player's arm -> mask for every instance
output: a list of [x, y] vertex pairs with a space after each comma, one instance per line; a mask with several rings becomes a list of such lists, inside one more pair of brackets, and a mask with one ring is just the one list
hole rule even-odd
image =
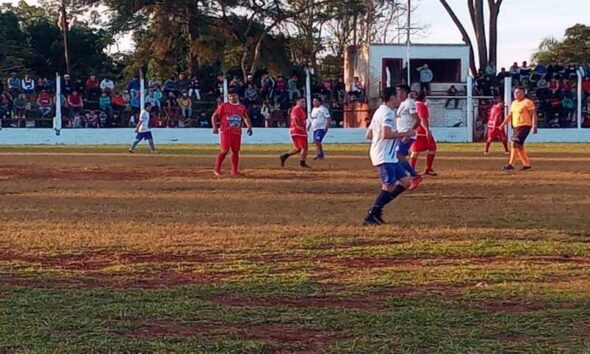
[[408, 138], [414, 136], [416, 132], [414, 129], [410, 129], [410, 130], [404, 133], [399, 133], [401, 132], [394, 131], [392, 127], [384, 124], [382, 134], [383, 139], [393, 140], [396, 139]]
[[247, 110], [245, 110], [244, 113], [244, 121], [246, 125], [247, 129], [247, 133], [250, 137], [253, 133], [251, 120], [248, 114]]
[[501, 130], [511, 121], [512, 117], [512, 113], [511, 111], [500, 125], [500, 126], [497, 128]]
[[533, 109], [531, 113], [532, 115], [532, 130], [533, 134], [537, 134], [538, 130], [538, 116], [536, 110], [537, 109]]
[[371, 125], [370, 125], [365, 135], [365, 138], [368, 140], [373, 140], [373, 130]]
[[325, 131], [327, 132], [331, 126], [331, 116], [328, 110], [326, 110], [326, 116], [325, 118], [326, 122]]
[[212, 129], [214, 134], [217, 134], [218, 132], [218, 110], [217, 110], [212, 114], [211, 119]]

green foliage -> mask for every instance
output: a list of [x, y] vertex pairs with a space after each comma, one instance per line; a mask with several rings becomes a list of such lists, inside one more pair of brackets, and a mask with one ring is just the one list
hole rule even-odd
[[559, 41], [553, 38], [547, 38], [543, 40], [539, 46], [538, 50], [533, 56], [533, 61], [572, 63], [585, 63], [590, 57], [590, 27], [582, 24], [578, 24], [565, 30], [565, 36], [563, 40]]

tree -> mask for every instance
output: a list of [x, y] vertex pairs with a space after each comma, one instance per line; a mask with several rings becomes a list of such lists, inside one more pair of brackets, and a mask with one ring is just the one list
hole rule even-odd
[[452, 7], [448, 4], [447, 0], [439, 0], [460, 32], [464, 41], [470, 48], [470, 64], [473, 75], [480, 69], [484, 69], [489, 62], [497, 62], [497, 44], [498, 38], [497, 33], [497, 27], [500, 10], [503, 0], [487, 0], [489, 16], [489, 48], [488, 41], [486, 37], [486, 32], [484, 7], [484, 0], [467, 0], [467, 4], [471, 22], [475, 35], [475, 43], [477, 47], [477, 63], [472, 39], [467, 31], [465, 26], [457, 16]]
[[31, 57], [30, 49], [27, 44], [26, 34], [23, 31], [20, 25], [20, 19], [9, 7], [8, 10], [4, 10], [0, 12], [0, 43], [3, 43], [0, 46], [0, 68], [11, 67], [23, 67], [28, 59]]
[[582, 24], [577, 24], [565, 30], [565, 35], [563, 40], [559, 41], [553, 38], [545, 38], [540, 44], [538, 50], [533, 56], [533, 61], [572, 63], [581, 64], [588, 61], [590, 57], [590, 27]]

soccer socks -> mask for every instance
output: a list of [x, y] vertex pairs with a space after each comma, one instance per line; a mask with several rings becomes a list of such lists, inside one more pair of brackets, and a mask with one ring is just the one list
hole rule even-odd
[[215, 171], [220, 172], [221, 170], [221, 168], [227, 154], [228, 153], [219, 153], [216, 160]]
[[403, 168], [409, 173], [410, 173], [411, 177], [415, 177], [418, 175], [414, 169], [407, 160], [402, 160], [404, 161], [400, 161]]
[[491, 144], [491, 142], [486, 142], [485, 144], [485, 148], [484, 153], [487, 153], [485, 154], [489, 153]]
[[234, 173], [234, 174], [239, 172], [239, 152], [233, 152], [232, 155], [231, 159], [232, 167], [232, 173]]
[[382, 189], [380, 193], [377, 197], [374, 203], [373, 207], [371, 211], [374, 213], [376, 212], [380, 212], [384, 207], [395, 199], [407, 189], [400, 185], [396, 185], [393, 191], [391, 192]]
[[509, 152], [509, 149], [507, 141], [502, 141], [503, 147], [504, 145], [504, 150], [505, 152]]
[[428, 154], [427, 156], [426, 171], [432, 171], [433, 164], [435, 159], [435, 154]]
[[414, 170], [416, 167], [418, 158], [416, 157], [411, 157], [410, 160], [410, 165]]
[[153, 140], [148, 140], [149, 148], [150, 146], [151, 151], [155, 151], [155, 146]]
[[519, 153], [520, 153], [520, 158], [523, 164], [523, 166], [528, 167], [530, 167], [531, 166], [530, 161], [528, 157], [528, 155], [524, 148], [522, 148]]
[[132, 145], [130, 148], [131, 150], [135, 150], [135, 149], [137, 146], [141, 141], [142, 140], [136, 140]]

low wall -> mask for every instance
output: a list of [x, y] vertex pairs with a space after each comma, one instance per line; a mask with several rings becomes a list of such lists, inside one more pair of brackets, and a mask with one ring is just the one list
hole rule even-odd
[[[121, 128], [113, 129], [63, 129], [58, 137], [53, 129], [27, 129], [5, 128], [0, 131], [0, 145], [123, 145], [131, 143], [135, 137], [132, 129]], [[152, 130], [157, 144], [214, 144], [218, 142], [218, 136], [212, 134], [210, 129], [184, 128], [176, 128], [172, 129], [161, 128]], [[543, 129], [536, 135], [531, 135], [530, 142], [590, 142], [590, 129]], [[252, 137], [244, 136], [243, 144], [290, 144], [289, 131], [285, 128], [257, 128]], [[364, 143], [365, 128], [353, 128], [349, 129], [331, 129], [326, 138], [326, 143]], [[463, 128], [434, 128], [433, 133], [439, 142], [468, 142], [469, 138], [467, 130]]]

